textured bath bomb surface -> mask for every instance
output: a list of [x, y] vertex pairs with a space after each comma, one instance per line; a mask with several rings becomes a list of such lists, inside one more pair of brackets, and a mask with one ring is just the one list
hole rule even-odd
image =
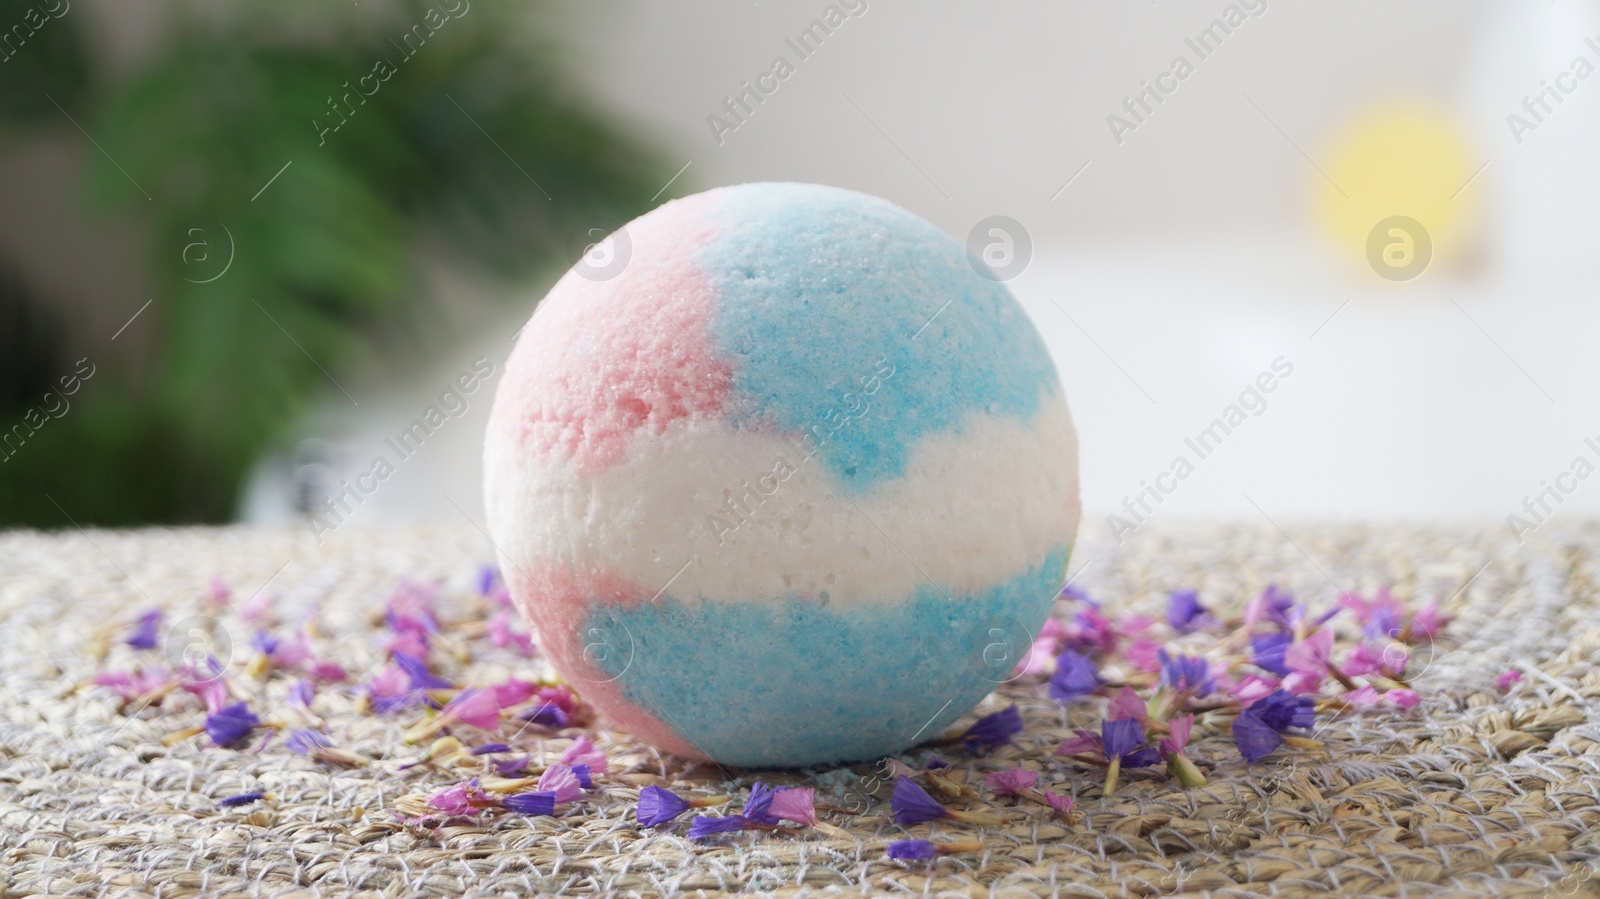
[[1075, 435], [1056, 370], [1038, 333], [1005, 285], [977, 274], [962, 245], [925, 221], [881, 199], [836, 188], [799, 184], [747, 184], [678, 199], [632, 222], [599, 250], [629, 257], [619, 274], [575, 267], [551, 290], [519, 337], [498, 390], [486, 439], [486, 497], [490, 527], [512, 595], [557, 669], [613, 723], [665, 751], [734, 765], [791, 766], [882, 757], [940, 734], [1009, 676], [1059, 591], [1079, 517]]

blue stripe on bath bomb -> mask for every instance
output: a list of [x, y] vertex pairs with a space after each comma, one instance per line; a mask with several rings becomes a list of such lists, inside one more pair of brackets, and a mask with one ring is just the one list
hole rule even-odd
[[[634, 652], [601, 661], [608, 674], [618, 674], [625, 698], [668, 724], [713, 759], [729, 765], [792, 767], [884, 757], [941, 734], [1005, 679], [1028, 648], [1028, 636], [1037, 634], [1060, 588], [1070, 550], [1061, 547], [1039, 565], [1001, 585], [952, 601], [942, 589], [922, 585], [908, 602], [841, 609], [817, 601], [792, 598], [773, 603], [725, 603], [667, 598], [630, 609], [596, 606], [587, 618], [584, 633], [631, 634]], [[997, 641], [990, 626], [1004, 635]]]
[[[1057, 390], [1058, 375], [1045, 345], [1024, 310], [1004, 285], [976, 274], [962, 245], [924, 220], [884, 200], [837, 188], [800, 184], [752, 184], [722, 189], [709, 213], [723, 235], [701, 252], [700, 267], [718, 296], [711, 328], [718, 351], [735, 366], [730, 412], [736, 424], [764, 424], [806, 434], [843, 491], [860, 494], [883, 479], [900, 476], [918, 437], [953, 428], [973, 409], [1029, 422], [1043, 393]], [[880, 361], [894, 372], [868, 397], [864, 390]]]

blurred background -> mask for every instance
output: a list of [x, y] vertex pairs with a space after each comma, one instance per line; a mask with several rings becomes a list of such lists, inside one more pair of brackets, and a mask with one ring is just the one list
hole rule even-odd
[[1121, 3], [703, 2], [490, 5], [486, 0], [236, 3], [22, 0], [0, 9], [0, 527], [305, 520], [348, 483], [372, 484], [339, 527], [481, 516], [479, 453], [486, 414], [515, 333], [548, 287], [605, 232], [664, 201], [718, 185], [761, 180], [819, 181], [883, 196], [931, 220], [1004, 272], [1055, 353], [1081, 435], [1085, 527], [1130, 540], [1150, 517], [1480, 519], [1523, 532], [1600, 512], [1600, 310], [1593, 301], [1600, 278], [1600, 8], [1576, 2]]

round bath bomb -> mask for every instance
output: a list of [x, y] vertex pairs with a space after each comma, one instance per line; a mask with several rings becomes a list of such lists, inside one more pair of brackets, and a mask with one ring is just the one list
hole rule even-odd
[[488, 521], [511, 593], [553, 665], [614, 725], [670, 753], [734, 765], [793, 766], [881, 757], [939, 735], [1012, 674], [1058, 594], [1079, 518], [1075, 434], [1052, 358], [1021, 305], [949, 236], [890, 202], [842, 189], [804, 184], [746, 184], [677, 199], [624, 226], [589, 254], [612, 267], [581, 263], [557, 282], [521, 333], [498, 388], [485, 443]]

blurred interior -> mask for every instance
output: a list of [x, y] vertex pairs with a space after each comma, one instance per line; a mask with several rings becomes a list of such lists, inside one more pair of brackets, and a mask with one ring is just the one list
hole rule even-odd
[[[0, 115], [0, 526], [57, 527], [229, 521], [293, 522], [386, 456], [395, 470], [347, 519], [355, 527], [465, 516], [481, 522], [480, 449], [494, 375], [402, 459], [391, 442], [475, 364], [497, 373], [535, 302], [586, 246], [583, 236], [709, 186], [760, 180], [818, 181], [885, 196], [964, 240], [993, 215], [1017, 222], [1031, 251], [1010, 283], [1054, 351], [1080, 433], [1085, 525], [1132, 539], [1148, 517], [1474, 519], [1527, 525], [1600, 513], [1600, 372], [1595, 209], [1600, 203], [1600, 8], [1575, 2], [1060, 4], [674, 2], [493, 7], [482, 1], [208, 5], [118, 0], [40, 0], [8, 10]], [[731, 99], [758, 82], [776, 86], [745, 116]], [[780, 55], [792, 62], [786, 78], [764, 78]], [[1245, 413], [1218, 436], [1233, 404]], [[1249, 389], [1274, 370], [1272, 392]]]

